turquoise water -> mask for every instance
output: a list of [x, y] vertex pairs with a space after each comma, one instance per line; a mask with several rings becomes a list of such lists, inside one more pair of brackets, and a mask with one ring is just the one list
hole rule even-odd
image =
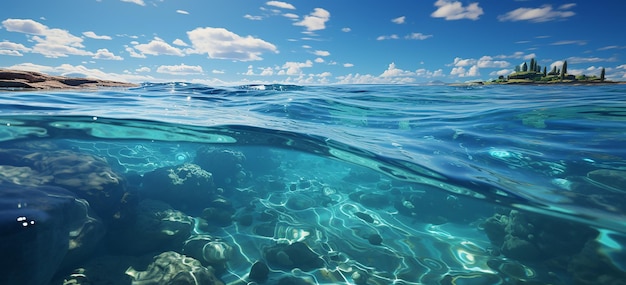
[[0, 251], [0, 284], [263, 284], [615, 284], [626, 279], [626, 147], [626, 85], [584, 86], [475, 86], [471, 87], [374, 85], [334, 86], [256, 85], [214, 88], [193, 83], [145, 84], [138, 88], [77, 91], [0, 91]]

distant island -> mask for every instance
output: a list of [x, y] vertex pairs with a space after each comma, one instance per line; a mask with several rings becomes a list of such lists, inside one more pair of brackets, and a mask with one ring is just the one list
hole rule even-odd
[[139, 85], [133, 83], [87, 78], [79, 78], [47, 75], [42, 73], [37, 72], [16, 70], [0, 69], [0, 89], [21, 90], [54, 89], [73, 89], [122, 87], [135, 87]]
[[476, 84], [528, 84], [532, 85], [537, 84], [577, 84], [581, 85], [600, 84], [606, 84], [625, 83], [605, 80], [605, 68], [602, 68], [599, 76], [593, 75], [588, 76], [583, 74], [579, 75], [567, 74], [567, 61], [564, 61], [560, 69], [555, 64], [549, 72], [545, 66], [541, 67], [533, 57], [529, 63], [524, 62], [523, 64], [516, 66], [514, 72], [507, 76], [500, 75], [498, 79], [481, 82], [476, 82]]

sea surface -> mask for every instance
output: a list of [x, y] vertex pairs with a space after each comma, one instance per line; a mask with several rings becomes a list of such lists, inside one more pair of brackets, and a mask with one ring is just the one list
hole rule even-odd
[[131, 89], [40, 91], [0, 90], [0, 284], [475, 284], [626, 284], [626, 85], [576, 86], [499, 86], [344, 85], [328, 86], [256, 85], [220, 87], [180, 83], [146, 83]]

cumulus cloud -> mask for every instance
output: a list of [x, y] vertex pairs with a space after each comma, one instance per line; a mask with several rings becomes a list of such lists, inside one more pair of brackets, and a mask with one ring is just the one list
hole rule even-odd
[[226, 59], [243, 61], [262, 60], [261, 54], [264, 52], [271, 52], [278, 53], [276, 46], [263, 40], [249, 36], [243, 37], [236, 34], [223, 28], [218, 28], [207, 27], [203, 28], [197, 28], [187, 33], [193, 48], [189, 52], [202, 54], [206, 53], [209, 58]]
[[182, 50], [178, 48], [172, 46], [161, 39], [155, 37], [153, 40], [146, 44], [138, 44], [133, 47], [143, 55], [166, 55], [185, 56]]
[[185, 46], [185, 47], [189, 45], [182, 40], [177, 38], [178, 39], [175, 39], [172, 43], [175, 45], [181, 46]]
[[520, 21], [543, 22], [563, 19], [574, 16], [576, 14], [568, 9], [573, 8], [576, 4], [572, 3], [562, 5], [555, 10], [551, 5], [544, 5], [539, 8], [519, 8], [498, 16], [498, 21]]
[[313, 66], [313, 62], [310, 60], [305, 61], [307, 62], [287, 62], [281, 66], [282, 70], [279, 71], [278, 75], [298, 75], [302, 74], [302, 68], [308, 68]]
[[480, 68], [505, 68], [510, 66], [510, 63], [506, 61], [496, 60], [492, 59], [494, 58], [490, 56], [482, 56], [477, 62], [477, 66]]
[[137, 72], [149, 72], [152, 70], [148, 67], [142, 67], [135, 70]]
[[379, 76], [382, 77], [390, 77], [409, 76], [413, 76], [414, 74], [413, 72], [409, 71], [407, 71], [397, 68], [394, 62], [390, 63], [387, 69]]
[[344, 63], [343, 66], [346, 67], [352, 67], [355, 65], [351, 63]]
[[106, 40], [111, 40], [112, 38], [112, 37], [104, 35], [98, 35], [96, 34], [92, 31], [86, 31], [88, 32], [83, 32], [83, 35], [89, 38], [95, 39]]
[[351, 30], [351, 28], [347, 27], [345, 27], [340, 30], [343, 32], [350, 32]]
[[443, 18], [447, 20], [455, 20], [466, 19], [477, 20], [483, 13], [483, 9], [479, 6], [477, 2], [471, 3], [464, 7], [460, 1], [442, 0], [437, 0], [434, 4], [434, 6], [438, 7], [436, 11], [431, 14], [431, 17], [438, 18]]
[[113, 60], [122, 60], [124, 59], [120, 56], [115, 55], [107, 49], [106, 48], [104, 49], [98, 49], [96, 53], [92, 58], [96, 59]]
[[297, 26], [302, 26], [306, 27], [307, 31], [313, 31], [326, 29], [325, 24], [330, 18], [330, 14], [327, 10], [320, 8], [315, 8], [313, 12], [309, 15], [305, 16], [303, 20], [293, 24]]
[[171, 74], [178, 75], [199, 74], [203, 74], [203, 70], [201, 66], [193, 66], [182, 64], [178, 65], [163, 65], [158, 67], [156, 71], [156, 72], [161, 73]]
[[72, 35], [68, 31], [54, 28], [50, 28], [40, 23], [30, 19], [7, 19], [2, 22], [3, 27], [8, 31], [28, 34], [29, 40], [36, 43], [31, 50], [34, 53], [39, 53], [47, 57], [55, 58], [60, 57], [66, 57], [69, 55], [92, 55], [94, 54], [83, 49], [82, 38]]
[[21, 56], [23, 56], [22, 52], [29, 52], [32, 50], [31, 49], [21, 44], [8, 41], [4, 41], [0, 42], [0, 55]]
[[317, 63], [323, 63], [325, 60], [322, 58], [319, 57], [315, 59], [314, 62]]
[[145, 6], [146, 5], [144, 1], [142, 0], [120, 0], [123, 2], [133, 3], [141, 6]]
[[390, 21], [397, 24], [401, 24], [405, 23], [406, 16], [405, 18], [405, 16], [402, 16], [395, 18]]
[[176, 13], [187, 15], [189, 14], [189, 12], [184, 10], [176, 10]]
[[321, 50], [316, 50], [314, 53], [315, 55], [320, 56], [329, 56], [330, 54], [330, 52]]
[[299, 16], [295, 14], [291, 13], [286, 13], [282, 15], [284, 16], [284, 17], [292, 19], [296, 19], [300, 17]]
[[460, 77], [473, 77], [478, 76], [480, 75], [478, 66], [477, 65], [473, 65], [467, 70], [465, 67], [461, 66], [455, 67], [451, 70], [450, 75], [454, 75]]
[[270, 1], [266, 2], [266, 5], [280, 8], [285, 9], [292, 9], [290, 10], [297, 9], [292, 4], [280, 1]]

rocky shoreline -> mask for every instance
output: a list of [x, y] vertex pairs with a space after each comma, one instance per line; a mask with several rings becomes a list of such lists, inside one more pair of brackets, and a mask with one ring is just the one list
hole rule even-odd
[[0, 69], [0, 89], [36, 90], [47, 89], [74, 89], [119, 87], [135, 87], [140, 85], [132, 83], [88, 78], [75, 78], [71, 77], [47, 75], [39, 72], [15, 70], [4, 69]]

